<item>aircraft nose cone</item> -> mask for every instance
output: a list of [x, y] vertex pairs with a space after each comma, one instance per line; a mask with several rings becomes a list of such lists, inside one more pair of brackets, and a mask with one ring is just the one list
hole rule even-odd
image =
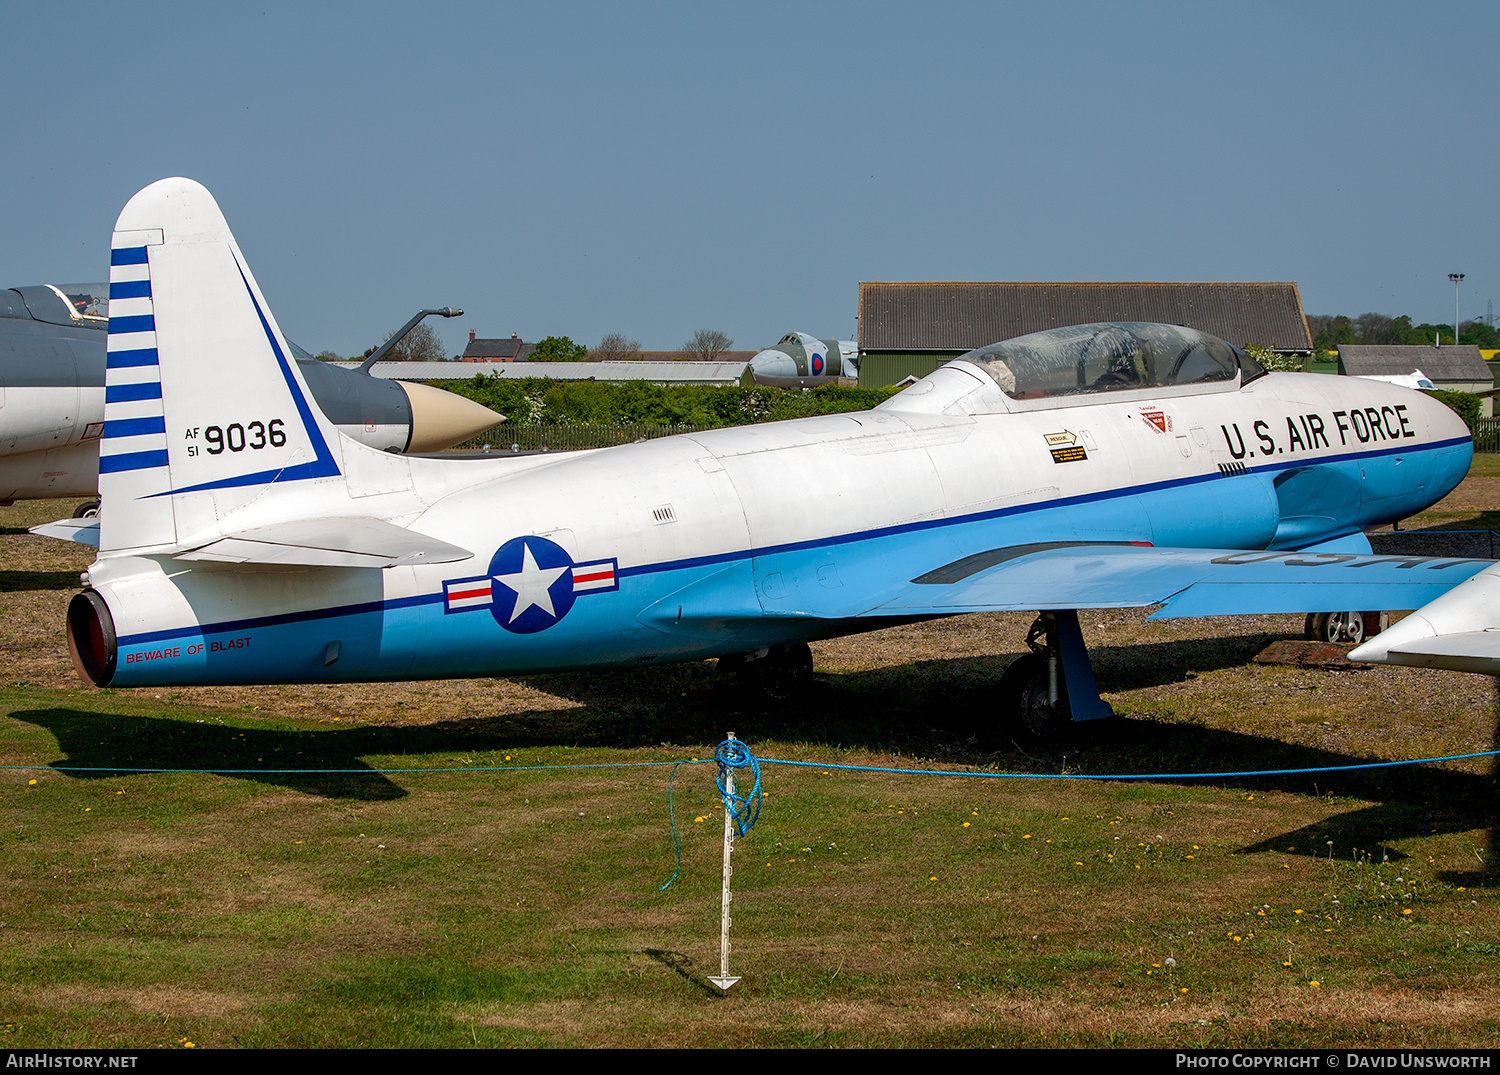
[[409, 452], [431, 452], [444, 450], [475, 436], [504, 420], [503, 416], [463, 396], [427, 385], [402, 381], [398, 382], [410, 401], [412, 414]]
[[749, 368], [754, 380], [763, 383], [768, 383], [772, 380], [794, 379], [799, 376], [795, 360], [785, 352], [773, 348], [760, 351], [750, 361]]

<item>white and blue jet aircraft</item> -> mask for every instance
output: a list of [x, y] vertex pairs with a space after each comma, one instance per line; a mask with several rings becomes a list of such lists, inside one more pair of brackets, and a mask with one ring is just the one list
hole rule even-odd
[[1196, 330], [1135, 322], [1055, 329], [982, 348], [953, 362], [871, 411], [712, 431], [587, 452], [477, 460], [395, 457], [344, 438], [319, 412], [216, 202], [201, 185], [176, 177], [147, 186], [123, 208], [113, 239], [99, 554], [66, 616], [70, 648], [80, 675], [100, 686], [399, 680], [731, 658], [775, 692], [810, 674], [808, 642], [926, 618], [989, 610], [1041, 610], [1025, 656], [1007, 674], [1007, 702], [1036, 734], [1110, 713], [1096, 691], [1075, 609], [1159, 605], [1158, 617], [1422, 606], [1487, 566], [1485, 561], [1373, 555], [1361, 529], [1416, 513], [1458, 485], [1472, 458], [1468, 429], [1446, 406], [1410, 390], [1364, 380], [1264, 372], [1244, 353]]

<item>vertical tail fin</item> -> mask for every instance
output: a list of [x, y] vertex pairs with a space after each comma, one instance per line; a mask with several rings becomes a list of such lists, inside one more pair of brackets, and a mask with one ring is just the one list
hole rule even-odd
[[105, 417], [100, 464], [101, 552], [170, 546], [189, 539], [275, 482], [341, 481], [342, 450], [336, 431], [315, 406], [288, 347], [214, 199], [204, 187], [190, 180], [172, 177], [155, 183], [136, 194], [121, 212], [113, 237]]

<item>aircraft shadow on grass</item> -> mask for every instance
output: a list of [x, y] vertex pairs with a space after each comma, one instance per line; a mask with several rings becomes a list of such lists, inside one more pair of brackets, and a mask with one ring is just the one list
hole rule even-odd
[[[1009, 771], [1104, 773], [1124, 776], [1320, 769], [1363, 764], [1375, 759], [1202, 725], [1129, 717], [1085, 729], [1065, 745], [983, 752], [973, 739], [979, 720], [1000, 720], [995, 688], [1010, 658], [985, 656], [929, 661], [871, 671], [820, 676], [804, 699], [764, 709], [749, 707], [732, 679], [719, 676], [709, 664], [528, 677], [526, 683], [575, 702], [575, 707], [472, 717], [414, 726], [368, 726], [313, 731], [241, 727], [58, 708], [12, 712], [13, 717], [48, 729], [67, 760], [54, 763], [64, 774], [83, 779], [119, 778], [138, 768], [199, 769], [332, 798], [387, 801], [409, 792], [361, 759], [373, 756], [414, 758], [564, 745], [622, 748], [717, 742], [730, 728], [749, 743], [771, 738], [815, 744], [920, 754], [941, 765], [997, 765]], [[1491, 848], [1500, 846], [1500, 799], [1494, 777], [1429, 766], [1212, 778], [1215, 786], [1362, 800], [1371, 804], [1239, 849], [1241, 853], [1267, 852], [1398, 861], [1406, 856], [1393, 845], [1406, 838], [1487, 829]], [[1209, 640], [1188, 640], [1100, 650], [1100, 686], [1109, 691], [1180, 681], [1191, 672], [1245, 664], [1269, 636], [1256, 634]], [[1493, 868], [1448, 876], [1457, 885], [1495, 883]], [[284, 766], [289, 770], [337, 769], [351, 772], [234, 772]]]
[[79, 585], [79, 571], [32, 571], [0, 570], [0, 593], [9, 593], [37, 591], [76, 590]]
[[[83, 780], [118, 779], [146, 770], [206, 771], [324, 797], [377, 801], [403, 798], [408, 792], [361, 760], [360, 755], [388, 752], [390, 746], [379, 747], [367, 741], [367, 728], [330, 733], [248, 728], [175, 719], [92, 712], [60, 707], [10, 712], [12, 718], [42, 727], [54, 735], [64, 758], [51, 764], [63, 775]], [[342, 772], [310, 772], [306, 770], [347, 770]], [[284, 772], [252, 771], [285, 768]]]

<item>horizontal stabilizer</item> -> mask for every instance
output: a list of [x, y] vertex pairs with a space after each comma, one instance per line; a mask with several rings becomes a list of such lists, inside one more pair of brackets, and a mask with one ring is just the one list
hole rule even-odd
[[473, 557], [471, 552], [423, 534], [375, 518], [353, 517], [298, 520], [232, 533], [203, 546], [174, 555], [176, 559], [240, 563], [338, 567], [387, 567], [461, 561]]
[[69, 518], [29, 528], [29, 532], [38, 535], [73, 542], [98, 548], [100, 520], [96, 516], [88, 518]]

